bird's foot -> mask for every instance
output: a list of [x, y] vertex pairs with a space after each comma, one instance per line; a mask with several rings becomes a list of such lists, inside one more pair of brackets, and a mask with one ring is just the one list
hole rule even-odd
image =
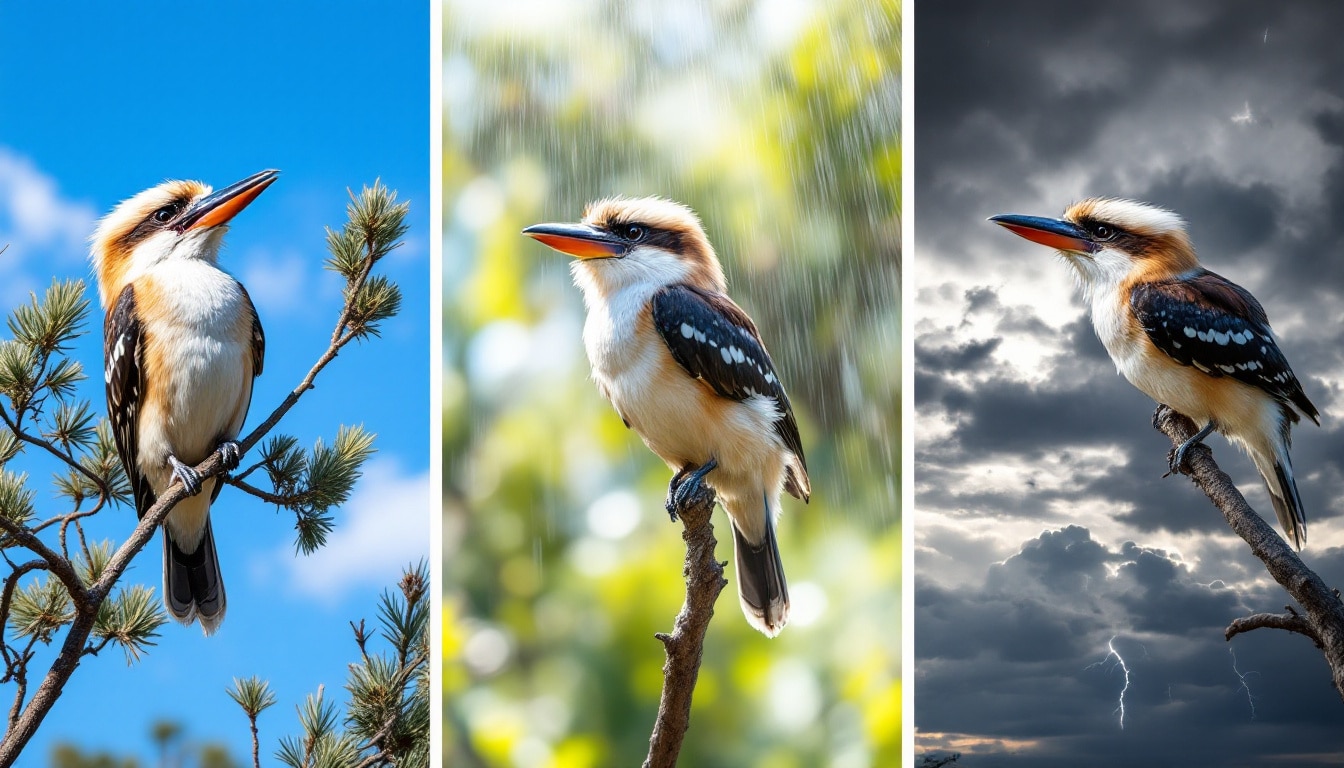
[[678, 518], [676, 500], [676, 494], [678, 489], [687, 476], [695, 469], [694, 465], [687, 464], [674, 475], [669, 482], [668, 490], [664, 505], [665, 509], [669, 516], [671, 522], [676, 522]]
[[226, 471], [230, 471], [238, 467], [241, 461], [242, 453], [241, 445], [237, 441], [227, 440], [220, 443], [218, 448], [223, 466]]
[[179, 480], [190, 496], [198, 494], [201, 489], [201, 482], [199, 474], [192, 468], [183, 463], [170, 453], [167, 460], [173, 469], [173, 476]]
[[677, 511], [687, 500], [691, 496], [699, 491], [704, 477], [718, 466], [716, 458], [712, 458], [698, 469], [688, 465], [678, 472], [670, 481], [668, 495], [664, 505], [672, 522], [676, 522], [678, 518]]
[[1214, 423], [1210, 422], [1196, 434], [1168, 453], [1168, 459], [1169, 471], [1163, 475], [1164, 478], [1174, 474], [1189, 473], [1190, 468], [1187, 462], [1188, 454], [1191, 448], [1202, 443], [1203, 439], [1209, 435], [1214, 429]]

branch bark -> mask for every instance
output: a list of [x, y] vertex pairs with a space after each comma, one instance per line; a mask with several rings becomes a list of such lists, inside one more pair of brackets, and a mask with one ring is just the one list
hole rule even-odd
[[[1181, 468], [1222, 512], [1231, 528], [1248, 543], [1253, 554], [1262, 561], [1269, 573], [1305, 611], [1304, 616], [1289, 608], [1287, 615], [1259, 614], [1234, 620], [1224, 633], [1228, 640], [1240, 633], [1263, 627], [1277, 628], [1300, 633], [1312, 638], [1321, 650], [1331, 671], [1334, 686], [1344, 700], [1344, 605], [1337, 591], [1330, 589], [1318, 575], [1307, 567], [1298, 555], [1274, 529], [1248, 504], [1227, 475], [1215, 464], [1210, 448], [1201, 444], [1187, 453], [1187, 467]], [[1196, 433], [1196, 427], [1189, 419], [1165, 406], [1159, 406], [1153, 417], [1154, 426], [1179, 445]]]
[[724, 577], [724, 565], [715, 558], [716, 542], [710, 520], [716, 497], [712, 490], [703, 485], [686, 499], [675, 509], [682, 522], [686, 553], [683, 573], [686, 583], [685, 599], [671, 634], [658, 633], [656, 637], [663, 643], [666, 657], [663, 669], [664, 681], [657, 718], [651, 735], [649, 752], [643, 764], [644, 768], [674, 768], [689, 724], [692, 699], [702, 658], [704, 640], [717, 598], [727, 583]]

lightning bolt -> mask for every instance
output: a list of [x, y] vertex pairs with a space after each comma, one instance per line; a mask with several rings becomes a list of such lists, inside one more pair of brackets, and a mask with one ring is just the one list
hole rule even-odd
[[1256, 714], [1254, 698], [1248, 684], [1247, 678], [1253, 674], [1258, 674], [1254, 671], [1249, 671], [1246, 673], [1241, 673], [1238, 669], [1234, 649], [1230, 647], [1228, 649], [1232, 659], [1232, 667], [1234, 672], [1238, 677], [1240, 681], [1240, 689], [1245, 689], [1251, 714], [1251, 719], [1255, 719]]
[[1130, 686], [1130, 671], [1125, 661], [1115, 648], [1114, 643], [1116, 636], [1112, 636], [1108, 642], [1108, 654], [1101, 660], [1086, 667], [1088, 669], [1104, 664], [1113, 656], [1117, 660], [1111, 668], [1120, 667], [1124, 673], [1124, 684], [1118, 698], [1118, 705], [1115, 711], [1119, 717], [1119, 726], [1123, 731], [1125, 714], [1125, 696]]

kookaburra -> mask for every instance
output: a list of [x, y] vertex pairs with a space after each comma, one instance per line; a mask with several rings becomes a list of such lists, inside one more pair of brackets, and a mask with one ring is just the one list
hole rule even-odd
[[583, 339], [597, 386], [622, 418], [675, 473], [669, 488], [668, 508], [702, 480], [715, 490], [730, 519], [734, 536], [739, 599], [748, 621], [767, 636], [776, 636], [788, 620], [789, 598], [775, 533], [782, 489], [805, 501], [810, 497], [810, 483], [795, 417], [781, 381], [752, 319], [727, 296], [724, 273], [696, 215], [688, 207], [660, 198], [628, 199], [613, 198], [590, 204], [580, 224], [543, 224], [525, 228], [524, 233], [557, 250], [573, 256], [572, 273], [588, 307]]
[[1075, 269], [1086, 296], [1095, 330], [1122, 375], [1145, 394], [1194, 420], [1202, 429], [1172, 454], [1171, 470], [1178, 471], [1188, 450], [1216, 429], [1249, 454], [1264, 480], [1285, 536], [1299, 550], [1306, 542], [1305, 518], [1289, 455], [1291, 425], [1299, 421], [1298, 410], [1319, 424], [1319, 413], [1307, 396], [1278, 346], [1262, 305], [1247, 290], [1200, 266], [1181, 218], [1168, 210], [1129, 200], [1097, 198], [1071, 205], [1061, 219], [1014, 215], [993, 216], [990, 220], [1031, 241], [1052, 247]]
[[193, 181], [166, 181], [121, 203], [101, 221], [92, 239], [92, 259], [105, 316], [104, 336], [105, 378], [109, 418], [120, 457], [131, 485], [138, 515], [143, 516], [175, 479], [192, 494], [176, 505], [164, 523], [164, 599], [171, 616], [187, 625], [198, 618], [206, 634], [213, 633], [223, 618], [227, 605], [208, 511], [223, 485], [220, 478], [201, 479], [192, 468], [219, 450], [227, 468], [236, 467], [241, 457], [237, 441], [252, 398], [253, 379], [262, 372], [265, 338], [255, 309], [243, 285], [216, 265], [227, 223], [275, 180], [279, 172], [268, 169], [213, 193], [208, 185]]

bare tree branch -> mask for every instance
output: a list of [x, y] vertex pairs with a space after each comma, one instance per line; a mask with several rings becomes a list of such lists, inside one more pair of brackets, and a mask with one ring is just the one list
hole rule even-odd
[[703, 644], [718, 596], [727, 583], [724, 577], [724, 564], [717, 561], [711, 517], [716, 498], [713, 490], [701, 485], [697, 491], [686, 498], [676, 511], [683, 524], [683, 538], [687, 548], [683, 572], [686, 583], [685, 601], [677, 617], [671, 634], [660, 633], [655, 636], [663, 643], [666, 657], [663, 669], [664, 681], [657, 718], [651, 735], [649, 752], [643, 764], [644, 768], [674, 768], [686, 733], [690, 724], [690, 709], [702, 659]]
[[[1227, 475], [1215, 463], [1210, 449], [1202, 444], [1187, 453], [1187, 466], [1181, 468], [1223, 513], [1230, 527], [1248, 543], [1253, 554], [1264, 563], [1268, 572], [1306, 612], [1304, 616], [1290, 610], [1288, 615], [1259, 614], [1234, 621], [1225, 634], [1229, 640], [1238, 633], [1261, 627], [1273, 627], [1300, 633], [1312, 638], [1321, 649], [1330, 668], [1334, 687], [1344, 699], [1344, 605], [1337, 591], [1330, 589], [1318, 575], [1307, 567], [1299, 556], [1265, 520], [1251, 508]], [[1196, 434], [1196, 427], [1189, 419], [1165, 406], [1159, 406], [1153, 417], [1154, 426], [1171, 438], [1175, 447]]]
[[1305, 635], [1311, 639], [1319, 649], [1323, 647], [1320, 640], [1311, 624], [1294, 611], [1282, 614], [1259, 613], [1233, 620], [1225, 632], [1225, 639], [1230, 640], [1238, 634], [1261, 628], [1276, 628]]

